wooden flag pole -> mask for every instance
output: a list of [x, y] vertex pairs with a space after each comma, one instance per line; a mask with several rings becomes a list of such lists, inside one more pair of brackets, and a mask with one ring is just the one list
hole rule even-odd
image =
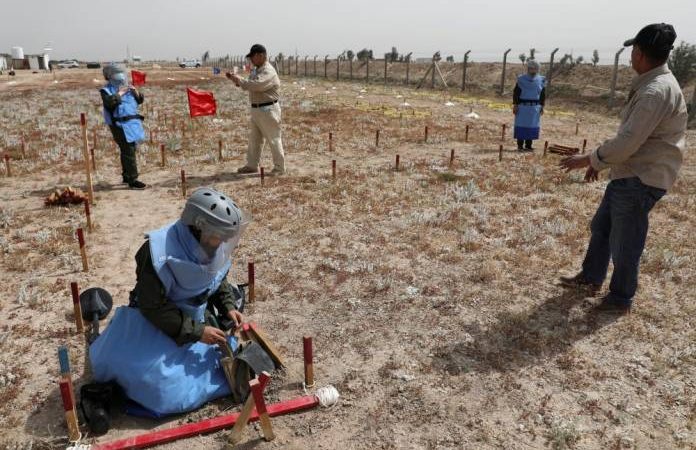
[[329, 132], [329, 151], [333, 151], [333, 133], [331, 132]]
[[84, 324], [82, 315], [81, 306], [79, 299], [79, 291], [77, 282], [71, 282], [70, 286], [71, 288], [71, 292], [77, 332], [80, 333], [84, 332]]
[[182, 193], [184, 199], [185, 198], [187, 197], [187, 186], [185, 170], [183, 169], [182, 168], [180, 174], [181, 176]]
[[88, 261], [86, 251], [86, 247], [83, 230], [82, 228], [78, 228], [76, 232], [77, 237], [79, 245], [82, 262], [83, 267], [83, 271], [86, 272], [89, 270]]
[[85, 170], [87, 186], [87, 191], [88, 197], [90, 204], [94, 204], [94, 196], [92, 178], [90, 166], [90, 158], [88, 138], [87, 132], [86, 117], [85, 113], [81, 113], [80, 117], [81, 125], [82, 136], [83, 146], [83, 157], [85, 166]]

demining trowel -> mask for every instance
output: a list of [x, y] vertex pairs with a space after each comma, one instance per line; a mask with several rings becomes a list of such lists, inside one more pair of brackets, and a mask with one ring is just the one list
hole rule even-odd
[[89, 344], [93, 343], [99, 335], [99, 321], [105, 319], [108, 315], [112, 308], [113, 304], [112, 296], [105, 290], [101, 288], [89, 288], [80, 294], [79, 300], [81, 306], [83, 321], [91, 323], [91, 329], [87, 339]]

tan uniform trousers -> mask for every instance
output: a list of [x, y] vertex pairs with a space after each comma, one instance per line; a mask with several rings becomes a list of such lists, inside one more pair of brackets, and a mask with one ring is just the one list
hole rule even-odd
[[256, 108], [251, 108], [250, 114], [249, 133], [249, 138], [247, 156], [247, 167], [254, 168], [258, 168], [260, 161], [262, 149], [268, 144], [272, 153], [274, 166], [274, 170], [285, 171], [285, 160], [281, 137], [281, 108], [279, 102], [275, 104]]

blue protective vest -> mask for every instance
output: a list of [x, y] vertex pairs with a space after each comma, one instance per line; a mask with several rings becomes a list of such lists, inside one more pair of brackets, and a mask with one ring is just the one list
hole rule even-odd
[[[156, 415], [165, 415], [190, 411], [215, 398], [230, 395], [230, 390], [223, 371], [219, 363], [220, 354], [216, 346], [197, 342], [179, 346], [169, 337], [147, 320], [137, 308], [121, 306], [117, 309], [111, 321], [104, 331], [88, 349], [94, 378], [98, 382], [116, 381], [124, 390], [127, 396]], [[222, 265], [222, 269], [213, 273], [207, 271], [200, 256], [195, 253], [198, 244], [186, 226], [179, 221], [149, 233], [149, 243], [155, 270], [164, 287], [168, 301], [172, 301], [188, 315], [202, 323], [208, 301], [194, 303], [191, 299], [202, 294], [204, 298], [218, 290], [231, 266], [231, 260]], [[235, 337], [228, 338], [233, 351], [237, 345]]]
[[541, 110], [542, 106], [538, 103], [528, 103], [531, 102], [538, 102], [545, 85], [545, 77], [538, 75], [532, 77], [527, 74], [518, 76], [517, 83], [521, 91], [520, 96], [520, 103], [518, 106], [518, 111], [515, 117], [514, 138], [522, 140], [534, 140], [539, 138], [539, 134], [541, 122]]
[[542, 91], [545, 86], [545, 77], [538, 75], [532, 77], [526, 73], [518, 77], [517, 84], [521, 88], [520, 100], [521, 102], [528, 101], [536, 101], [540, 100], [540, 96]]
[[[116, 108], [113, 113], [109, 112], [104, 106], [103, 113], [105, 123], [110, 126], [116, 126], [122, 128], [126, 137], [127, 142], [132, 143], [142, 142], [145, 138], [145, 132], [140, 119], [136, 118], [128, 120], [116, 120], [125, 117], [138, 115], [138, 103], [130, 90], [121, 97], [121, 102]], [[118, 88], [108, 82], [101, 90], [109, 95], [114, 95], [118, 92]]]

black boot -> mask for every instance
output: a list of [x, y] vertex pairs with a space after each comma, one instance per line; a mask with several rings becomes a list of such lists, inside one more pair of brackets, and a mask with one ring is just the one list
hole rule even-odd
[[113, 382], [108, 383], [91, 383], [82, 386], [80, 390], [80, 408], [89, 428], [93, 434], [98, 435], [105, 434], [109, 430], [112, 418], [125, 409], [125, 396], [120, 386]]

